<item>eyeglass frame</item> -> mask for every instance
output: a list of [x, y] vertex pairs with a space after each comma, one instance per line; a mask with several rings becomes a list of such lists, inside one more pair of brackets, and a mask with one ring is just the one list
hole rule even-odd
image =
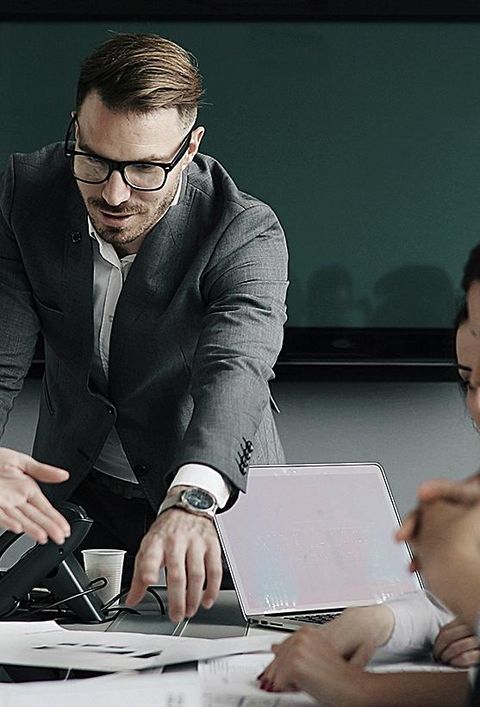
[[[68, 145], [71, 131], [75, 123], [79, 127], [77, 114], [74, 114], [69, 123], [66, 134], [64, 144], [64, 153], [66, 157], [70, 157], [70, 163], [73, 176], [78, 181], [89, 184], [102, 184], [108, 181], [114, 170], [119, 172], [125, 184], [130, 188], [138, 191], [151, 192], [161, 190], [165, 185], [169, 174], [180, 161], [184, 155], [190, 144], [192, 134], [196, 126], [193, 126], [189, 131], [183, 140], [173, 160], [168, 163], [136, 160], [126, 161], [117, 161], [105, 158], [97, 154], [75, 150], [70, 150]], [[161, 167], [164, 171], [165, 177], [161, 186], [152, 188], [146, 188], [134, 186], [129, 182], [125, 174], [125, 168], [131, 165], [143, 165]], [[109, 170], [107, 176], [100, 181], [93, 181], [82, 179], [76, 176], [74, 169], [74, 161], [75, 155], [91, 157], [100, 160], [106, 164]]]

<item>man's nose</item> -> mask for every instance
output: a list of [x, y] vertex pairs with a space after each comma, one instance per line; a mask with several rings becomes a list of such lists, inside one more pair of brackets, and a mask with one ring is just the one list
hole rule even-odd
[[107, 203], [113, 206], [117, 206], [129, 199], [131, 195], [131, 189], [125, 182], [121, 174], [118, 170], [113, 170], [109, 178], [105, 183], [102, 192], [102, 196]]

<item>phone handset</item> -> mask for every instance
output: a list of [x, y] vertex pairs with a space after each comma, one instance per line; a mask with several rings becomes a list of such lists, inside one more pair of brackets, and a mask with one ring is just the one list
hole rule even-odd
[[[50, 540], [44, 545], [36, 544], [25, 552], [14, 565], [7, 570], [0, 580], [0, 617], [6, 617], [15, 611], [26, 594], [36, 586], [43, 584], [53, 590], [60, 590], [65, 597], [87, 589], [88, 580], [76, 558], [71, 554], [84, 540], [93, 522], [86, 514], [83, 508], [73, 503], [65, 502], [57, 508], [70, 523], [71, 533], [62, 546]], [[80, 597], [72, 602], [72, 607], [80, 617], [90, 621], [101, 621], [105, 619], [102, 609], [102, 603], [94, 592], [86, 596]], [[0, 557], [24, 534], [15, 534], [7, 530], [0, 537]]]

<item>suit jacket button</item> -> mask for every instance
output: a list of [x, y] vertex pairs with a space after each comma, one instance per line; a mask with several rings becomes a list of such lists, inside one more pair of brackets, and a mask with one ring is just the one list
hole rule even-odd
[[71, 237], [72, 243], [76, 244], [80, 242], [82, 238], [81, 232], [79, 231], [74, 231], [71, 235]]
[[143, 464], [138, 464], [133, 467], [133, 471], [137, 479], [141, 478], [147, 475], [148, 473], [148, 467]]
[[114, 414], [115, 412], [115, 410], [113, 406], [107, 405], [107, 413], [110, 414]]

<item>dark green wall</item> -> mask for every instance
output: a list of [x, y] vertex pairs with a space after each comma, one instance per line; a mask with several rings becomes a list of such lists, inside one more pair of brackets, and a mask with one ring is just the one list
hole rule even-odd
[[5, 22], [0, 25], [0, 158], [3, 163], [10, 151], [28, 151], [50, 141], [62, 139], [74, 101], [75, 83], [82, 57], [108, 36], [106, 30], [158, 32], [184, 45], [197, 56], [206, 82], [208, 104], [200, 118], [207, 128], [203, 149], [221, 160], [242, 188], [267, 200], [278, 213], [287, 233], [291, 254], [290, 324], [314, 326], [450, 326], [462, 265], [469, 249], [480, 239], [480, 25], [460, 23], [231, 23]]

